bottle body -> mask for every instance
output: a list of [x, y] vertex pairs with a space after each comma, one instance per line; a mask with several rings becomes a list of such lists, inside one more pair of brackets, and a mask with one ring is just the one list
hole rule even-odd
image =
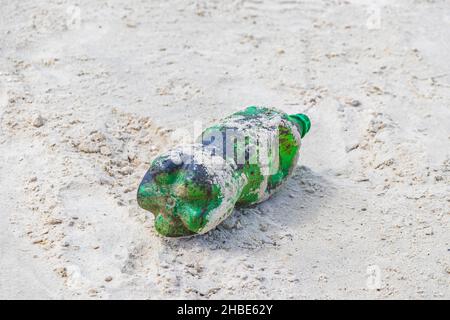
[[245, 206], [255, 204], [265, 200], [278, 189], [291, 174], [298, 160], [301, 139], [309, 129], [309, 119], [303, 115], [289, 115], [274, 109], [258, 107], [249, 107], [243, 111], [237, 112], [224, 119], [218, 124], [206, 129], [194, 144], [175, 148], [156, 158], [139, 186], [138, 195], [138, 202], [141, 207], [152, 212], [155, 216], [155, 227], [160, 234], [167, 236], [185, 236], [204, 233], [212, 229], [231, 214], [235, 206]]

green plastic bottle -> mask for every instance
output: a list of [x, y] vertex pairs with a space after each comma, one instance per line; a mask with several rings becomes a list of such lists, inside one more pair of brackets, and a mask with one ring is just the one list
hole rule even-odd
[[278, 189], [283, 182], [290, 176], [297, 163], [301, 141], [310, 128], [310, 122], [307, 116], [303, 114], [288, 115], [284, 112], [269, 108], [251, 106], [224, 119], [218, 124], [206, 129], [194, 144], [179, 146], [155, 158], [139, 186], [137, 196], [138, 204], [144, 209], [153, 213], [155, 217], [155, 228], [160, 234], [170, 237], [188, 236], [205, 233], [214, 228], [231, 214], [235, 206], [248, 206], [265, 200]]

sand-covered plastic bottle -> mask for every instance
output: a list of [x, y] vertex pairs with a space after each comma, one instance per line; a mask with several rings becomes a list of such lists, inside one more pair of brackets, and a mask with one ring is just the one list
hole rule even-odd
[[273, 194], [292, 173], [297, 163], [302, 139], [310, 128], [310, 122], [307, 116], [303, 114], [289, 115], [281, 111], [271, 108], [251, 106], [242, 111], [237, 112], [223, 119], [219, 123], [204, 130], [196, 143], [177, 147], [155, 158], [139, 186], [137, 196], [138, 204], [155, 215], [155, 229], [162, 235], [172, 237], [188, 236], [207, 232], [214, 228], [230, 215], [235, 207], [252, 205], [265, 200]]

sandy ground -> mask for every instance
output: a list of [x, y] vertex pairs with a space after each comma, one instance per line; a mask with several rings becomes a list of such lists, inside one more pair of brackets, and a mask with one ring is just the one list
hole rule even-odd
[[[450, 299], [450, 1], [442, 1], [228, 1], [70, 1], [0, 0], [0, 298], [103, 298], [196, 298], [287, 298], [291, 299], [328, 298], [427, 298]], [[160, 238], [153, 229], [153, 218], [137, 206], [135, 195], [137, 186], [154, 155], [180, 142], [180, 129], [192, 131], [196, 122], [205, 126], [248, 105], [275, 106], [289, 113], [306, 112], [312, 120], [312, 129], [303, 142], [299, 166], [284, 188], [269, 200], [253, 208], [237, 211], [223, 225], [203, 236], [177, 240]]]

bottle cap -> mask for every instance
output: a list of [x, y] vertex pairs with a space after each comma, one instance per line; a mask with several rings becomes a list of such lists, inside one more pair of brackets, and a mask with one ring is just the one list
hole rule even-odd
[[309, 132], [311, 125], [310, 119], [304, 114], [292, 114], [294, 115], [289, 115], [289, 118], [299, 125], [301, 128], [301, 136], [302, 138]]

